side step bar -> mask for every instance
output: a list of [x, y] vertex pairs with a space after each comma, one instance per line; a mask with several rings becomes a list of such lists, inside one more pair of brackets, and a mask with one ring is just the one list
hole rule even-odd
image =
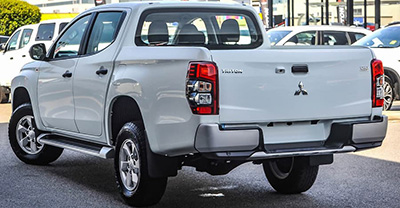
[[76, 140], [70, 138], [66, 138], [61, 136], [50, 134], [42, 134], [36, 139], [39, 143], [57, 147], [71, 150], [83, 153], [94, 156], [100, 157], [106, 159], [115, 157], [114, 156], [114, 149], [111, 147]]

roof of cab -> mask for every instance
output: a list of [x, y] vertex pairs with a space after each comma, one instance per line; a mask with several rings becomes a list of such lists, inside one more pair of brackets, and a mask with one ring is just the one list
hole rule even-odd
[[107, 4], [95, 7], [90, 8], [92, 9], [86, 10], [89, 11], [94, 10], [98, 8], [131, 8], [133, 9], [143, 7], [149, 7], [147, 8], [156, 7], [197, 7], [202, 8], [200, 7], [205, 7], [210, 8], [208, 7], [225, 8], [227, 9], [232, 8], [238, 8], [238, 6], [246, 7], [250, 7], [246, 5], [233, 2], [233, 3], [210, 2], [173, 2], [165, 1], [159, 2], [161, 1], [156, 1], [154, 2], [133, 2], [119, 3]]

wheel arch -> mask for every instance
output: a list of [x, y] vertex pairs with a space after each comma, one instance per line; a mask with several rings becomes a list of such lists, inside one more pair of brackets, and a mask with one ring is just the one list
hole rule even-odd
[[130, 122], [141, 123], [142, 127], [143, 127], [145, 139], [148, 170], [150, 176], [155, 178], [172, 176], [176, 176], [178, 168], [182, 159], [179, 157], [168, 157], [154, 153], [151, 149], [147, 135], [145, 126], [141, 111], [139, 105], [134, 98], [125, 95], [114, 98], [109, 109], [109, 127], [111, 138], [111, 144], [115, 145], [118, 134], [120, 130], [126, 123]]
[[110, 143], [114, 145], [117, 137], [120, 130], [124, 125], [125, 123], [130, 122], [138, 122], [143, 123], [143, 118], [138, 104], [134, 98], [127, 96], [119, 96], [114, 98], [109, 109], [109, 127], [111, 139]]
[[25, 103], [29, 103], [32, 104], [31, 101], [31, 99], [28, 90], [24, 87], [17, 87], [14, 91], [12, 98], [12, 109], [13, 111], [19, 106]]
[[389, 76], [389, 77], [392, 81], [394, 86], [395, 98], [396, 99], [400, 99], [400, 77], [398, 73], [393, 69], [388, 67], [384, 67], [384, 71], [385, 75]]

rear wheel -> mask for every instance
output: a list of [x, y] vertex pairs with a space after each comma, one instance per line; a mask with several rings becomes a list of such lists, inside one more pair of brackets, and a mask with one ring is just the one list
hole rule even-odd
[[394, 99], [393, 83], [391, 79], [387, 76], [385, 74], [385, 82], [383, 86], [384, 90], [384, 106], [383, 110], [390, 110], [391, 107]]
[[142, 125], [129, 122], [122, 127], [117, 137], [116, 152], [114, 160], [114, 165], [116, 173], [116, 181], [121, 195], [125, 202], [132, 206], [149, 206], [158, 203], [161, 199], [165, 191], [167, 183], [167, 177], [161, 178], [151, 178], [148, 173], [147, 167], [146, 148], [146, 142]]
[[9, 129], [9, 140], [13, 151], [18, 158], [22, 161], [28, 164], [45, 165], [54, 161], [59, 158], [63, 151], [63, 149], [61, 148], [45, 145], [38, 142], [37, 139], [41, 132], [36, 127], [35, 120], [33, 114], [32, 108], [30, 104], [23, 104], [14, 111], [10, 120]]
[[298, 157], [287, 158], [275, 159], [264, 162], [263, 166], [265, 174], [272, 187], [278, 192], [286, 194], [292, 194], [304, 192], [310, 189], [314, 183], [316, 179], [318, 172], [319, 166], [310, 166], [306, 158]]

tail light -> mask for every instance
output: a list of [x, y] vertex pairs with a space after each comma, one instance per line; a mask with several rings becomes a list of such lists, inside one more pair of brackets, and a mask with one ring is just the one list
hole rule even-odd
[[383, 88], [384, 80], [384, 71], [382, 63], [382, 61], [374, 59], [371, 63], [372, 73], [372, 107], [382, 107], [384, 103], [384, 92]]
[[186, 89], [186, 95], [193, 114], [210, 115], [218, 115], [219, 111], [218, 88], [218, 70], [216, 64], [212, 62], [190, 62], [187, 76]]

